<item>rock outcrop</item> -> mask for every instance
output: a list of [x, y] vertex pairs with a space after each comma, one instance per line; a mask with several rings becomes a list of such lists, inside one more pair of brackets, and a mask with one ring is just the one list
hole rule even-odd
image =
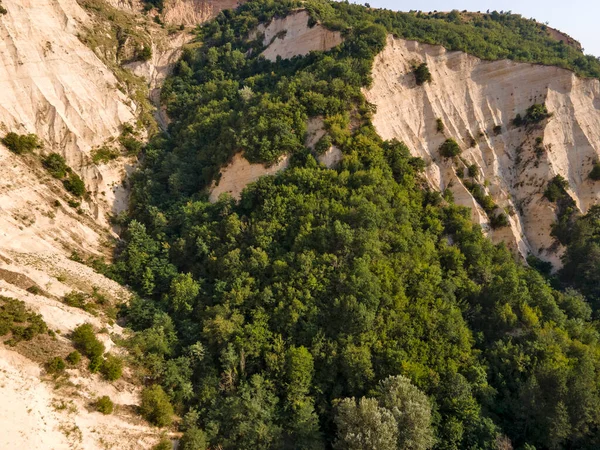
[[289, 59], [295, 56], [303, 56], [313, 51], [326, 51], [341, 44], [343, 40], [340, 32], [328, 30], [320, 24], [310, 25], [310, 16], [306, 10], [299, 10], [281, 18], [276, 18], [267, 24], [260, 24], [255, 31], [250, 34], [250, 40], [264, 34], [263, 43], [266, 48], [262, 54], [270, 61], [275, 61], [279, 56], [283, 59]]
[[[106, 213], [119, 211], [127, 207], [126, 189], [123, 181], [134, 163], [125, 157], [97, 167], [91, 160], [91, 150], [119, 136], [123, 124], [136, 121], [139, 106], [120, 90], [121, 84], [111, 69], [79, 39], [85, 29], [97, 24], [75, 0], [2, 0], [7, 13], [0, 16], [0, 137], [9, 132], [37, 134], [45, 148], [30, 155], [16, 155], [0, 144], [0, 296], [21, 300], [32, 310], [42, 315], [51, 330], [59, 332], [53, 340], [46, 336], [49, 347], [40, 346], [31, 354], [20, 354], [0, 343], [0, 428], [0, 448], [74, 448], [97, 449], [110, 447], [128, 449], [149, 448], [159, 440], [158, 433], [131, 412], [139, 400], [139, 389], [128, 383], [119, 381], [116, 387], [82, 369], [69, 369], [69, 377], [77, 383], [78, 389], [54, 389], [42, 365], [52, 356], [65, 356], [72, 347], [66, 337], [79, 323], [90, 322], [98, 329], [106, 328], [112, 333], [119, 333], [119, 327], [110, 323], [104, 315], [94, 316], [59, 301], [64, 295], [72, 291], [92, 294], [95, 289], [113, 305], [128, 300], [127, 290], [81, 263], [78, 256], [109, 257], [114, 237], [107, 224]], [[85, 199], [76, 199], [68, 195], [60, 182], [49, 175], [40, 163], [40, 156], [51, 152], [63, 154], [69, 166], [83, 178], [90, 193]], [[104, 417], [90, 408], [95, 396], [108, 395], [122, 408], [118, 414]], [[107, 348], [114, 348], [110, 336], [101, 336]]]
[[233, 157], [231, 162], [221, 170], [219, 183], [213, 183], [211, 189], [209, 198], [211, 202], [216, 202], [221, 195], [227, 193], [236, 200], [239, 199], [244, 188], [251, 183], [266, 175], [272, 175], [286, 169], [289, 164], [289, 156], [283, 157], [277, 164], [267, 167], [261, 164], [254, 164], [247, 161], [240, 152]]
[[[549, 180], [559, 174], [569, 181], [569, 192], [582, 212], [600, 201], [600, 184], [588, 179], [593, 163], [600, 156], [600, 81], [580, 78], [570, 71], [559, 68], [508, 61], [485, 61], [461, 52], [451, 52], [441, 47], [390, 37], [383, 52], [377, 56], [373, 70], [373, 86], [364, 92], [368, 100], [377, 106], [373, 124], [384, 139], [397, 139], [405, 142], [415, 156], [423, 157], [427, 163], [426, 176], [432, 186], [440, 190], [451, 189], [457, 203], [473, 208], [474, 220], [483, 224], [495, 241], [504, 241], [525, 255], [531, 253], [560, 266], [561, 248], [551, 236], [551, 225], [556, 221], [556, 207], [542, 196]], [[488, 219], [465, 185], [466, 167], [473, 164], [477, 167], [475, 181], [486, 189], [498, 206], [507, 212], [511, 226], [493, 230], [486, 226]], [[511, 125], [511, 120], [536, 103], [545, 103], [552, 117], [533, 127], [518, 128]], [[448, 138], [456, 139], [462, 150], [460, 158], [443, 158], [438, 148]], [[416, 85], [413, 67], [424, 62], [428, 65], [434, 81], [421, 86]], [[437, 119], [441, 119], [444, 131], [438, 132]]]
[[241, 4], [246, 2], [243, 0], [168, 0], [165, 2], [164, 15], [164, 21], [168, 24], [194, 26], [213, 18], [221, 11], [227, 9], [235, 9]]

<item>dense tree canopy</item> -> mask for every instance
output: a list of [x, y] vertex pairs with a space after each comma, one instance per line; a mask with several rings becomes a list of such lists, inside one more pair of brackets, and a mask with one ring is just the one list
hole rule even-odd
[[[128, 344], [155, 385], [146, 391], [147, 415], [154, 417], [157, 403], [183, 416], [189, 439], [224, 448], [392, 448], [493, 449], [506, 435], [515, 448], [597, 448], [600, 444], [600, 350], [598, 326], [585, 299], [574, 291], [555, 291], [541, 275], [518, 262], [504, 246], [493, 246], [469, 220], [470, 212], [446, 202], [420, 180], [424, 162], [411, 156], [404, 143], [381, 141], [369, 121], [373, 110], [360, 92], [369, 82], [373, 56], [383, 48], [387, 32], [461, 48], [483, 56], [524, 58], [517, 50], [527, 51], [529, 59], [569, 64], [572, 48], [549, 41], [537, 24], [511, 15], [457, 16], [373, 12], [353, 4], [312, 1], [305, 3], [314, 19], [344, 31], [346, 42], [334, 50], [272, 63], [261, 57], [261, 40], [248, 41], [248, 32], [263, 20], [290, 12], [299, 2], [258, 0], [247, 3], [236, 12], [224, 12], [199, 32], [204, 45], [186, 51], [163, 94], [172, 121], [167, 134], [155, 137], [146, 148], [144, 162], [133, 181], [132, 205], [114, 274], [140, 294], [124, 312], [136, 334]], [[207, 201], [207, 189], [223, 165], [241, 149], [250, 161], [273, 163], [283, 154], [291, 155], [290, 169], [247, 186], [239, 202], [225, 196], [212, 204]], [[335, 170], [319, 165], [303, 141], [308, 117], [322, 117], [329, 138], [345, 155]], [[361, 435], [352, 431], [359, 422], [365, 429]]]

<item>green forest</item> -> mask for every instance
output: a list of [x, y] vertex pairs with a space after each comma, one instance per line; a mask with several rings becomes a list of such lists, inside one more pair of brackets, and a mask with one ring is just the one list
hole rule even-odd
[[[383, 49], [388, 33], [468, 52], [487, 59], [505, 58], [566, 67], [583, 76], [600, 77], [599, 61], [549, 37], [541, 24], [514, 15], [496, 13], [479, 15], [399, 13], [322, 0], [298, 1], [252, 0], [235, 11], [225, 11], [197, 31], [197, 45], [188, 47], [161, 94], [172, 122], [167, 132], [153, 137], [144, 150], [141, 167], [132, 178], [131, 210], [121, 221], [125, 231], [109, 274], [138, 293], [120, 315], [135, 332], [126, 345], [147, 382], [142, 401], [142, 414], [157, 426], [168, 426], [176, 413], [184, 450], [212, 448], [235, 449], [600, 449], [600, 287], [600, 208], [570, 222], [564, 270], [554, 276], [527, 266], [502, 245], [494, 246], [470, 220], [470, 212], [427, 188], [421, 176], [424, 166], [402, 142], [381, 140], [370, 122], [374, 110], [360, 91], [370, 84], [373, 57]], [[343, 32], [344, 43], [332, 50], [272, 63], [261, 57], [262, 39], [249, 40], [248, 35], [258, 24], [301, 7], [308, 9], [313, 21]], [[224, 165], [242, 149], [248, 161], [272, 164], [285, 154], [291, 157], [290, 169], [247, 186], [238, 202], [224, 195], [215, 203], [208, 202], [208, 188]], [[319, 116], [326, 122], [326, 141], [341, 149], [345, 157], [335, 170], [320, 165], [305, 144], [307, 118]]]

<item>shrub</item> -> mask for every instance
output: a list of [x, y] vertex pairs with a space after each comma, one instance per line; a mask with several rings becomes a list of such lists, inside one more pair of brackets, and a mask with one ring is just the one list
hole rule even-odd
[[478, 169], [476, 165], [474, 164], [473, 164], [468, 167], [468, 175], [470, 178], [474, 178], [476, 177], [478, 173]]
[[127, 135], [127, 136], [124, 135], [119, 138], [120, 143], [122, 144], [126, 151], [127, 155], [132, 156], [139, 154], [142, 149], [142, 143], [136, 139], [132, 136]]
[[48, 373], [55, 374], [59, 374], [65, 371], [66, 365], [64, 361], [61, 357], [55, 357], [46, 363], [46, 369]]
[[56, 153], [51, 153], [42, 160], [43, 166], [47, 169], [54, 178], [62, 179], [66, 176], [69, 169], [64, 158], [60, 154]]
[[437, 118], [436, 121], [436, 128], [438, 133], [442, 133], [444, 131], [445, 127], [442, 119], [441, 118]]
[[173, 448], [171, 441], [167, 439], [163, 439], [151, 449], [154, 450], [172, 450]]
[[147, 61], [151, 59], [152, 57], [152, 49], [149, 45], [144, 45], [144, 46], [137, 50], [137, 59], [143, 61]]
[[85, 185], [82, 179], [75, 172], [71, 172], [68, 179], [63, 180], [63, 184], [66, 189], [75, 196], [80, 197], [84, 195], [86, 191]]
[[90, 365], [89, 367], [92, 372], [97, 372], [102, 364], [102, 356], [105, 350], [104, 344], [96, 338], [92, 325], [88, 323], [78, 326], [73, 332], [71, 338], [76, 347], [85, 355], [90, 359]]
[[96, 401], [95, 406], [95, 407], [97, 411], [103, 413], [101, 414], [107, 415], [112, 413], [114, 408], [114, 404], [111, 399], [107, 396], [103, 396]]
[[319, 140], [315, 146], [315, 152], [317, 155], [321, 155], [328, 151], [331, 147], [333, 143], [331, 137], [327, 134], [326, 134]]
[[179, 450], [206, 450], [208, 446], [207, 437], [204, 431], [195, 427], [190, 427], [184, 434], [180, 442]]
[[167, 395], [159, 385], [154, 385], [147, 388], [142, 392], [142, 397], [140, 407], [140, 413], [147, 421], [157, 426], [162, 427], [170, 425], [172, 422], [172, 417], [174, 413], [173, 408], [170, 403]]
[[490, 225], [493, 229], [497, 229], [509, 226], [509, 222], [508, 217], [505, 213], [500, 213], [496, 215], [492, 215], [490, 218]]
[[93, 311], [94, 305], [89, 303], [87, 294], [82, 293], [73, 291], [63, 296], [63, 302], [69, 306], [81, 309], [89, 312]]
[[27, 291], [28, 292], [35, 295], [39, 295], [42, 294], [42, 290], [37, 286], [35, 285], [33, 285], [26, 289]]
[[502, 126], [500, 125], [498, 125], [494, 127], [493, 130], [494, 135], [498, 136], [498, 135], [502, 134]]
[[442, 156], [448, 158], [456, 156], [460, 154], [461, 152], [460, 146], [458, 144], [454, 139], [450, 138], [445, 141], [440, 147], [439, 151]]
[[551, 114], [549, 113], [545, 104], [533, 104], [527, 111], [524, 119], [527, 124], [531, 124], [538, 123], [547, 118], [551, 117]]
[[600, 181], [600, 162], [595, 162], [597, 163], [594, 163], [592, 170], [589, 175], [589, 178], [595, 181]]
[[76, 351], [71, 352], [66, 358], [66, 360], [69, 364], [74, 366], [78, 364], [81, 360], [81, 354], [80, 352], [75, 350]]
[[417, 85], [421, 86], [422, 85], [424, 84], [432, 81], [432, 76], [430, 72], [426, 63], [423, 63], [419, 65], [419, 66], [415, 68], [414, 73]]
[[13, 346], [24, 340], [29, 341], [39, 334], [48, 333], [48, 328], [41, 315], [33, 313], [27, 309], [23, 302], [10, 298], [0, 296], [0, 336], [4, 336], [8, 334], [12, 334], [11, 338], [5, 342], [8, 345]]
[[17, 154], [24, 154], [32, 151], [37, 148], [41, 148], [42, 146], [41, 142], [38, 137], [34, 134], [20, 135], [13, 132], [9, 132], [3, 139], [2, 137], [2, 142], [8, 149]]
[[105, 164], [109, 162], [118, 158], [120, 153], [116, 150], [107, 146], [103, 146], [93, 150], [91, 154], [94, 164], [101, 164], [101, 163]]
[[524, 117], [519, 114], [513, 119], [512, 124], [517, 127], [532, 125], [536, 124], [552, 116], [552, 114], [548, 112], [547, 108], [545, 104], [535, 104], [528, 108]]
[[123, 364], [123, 360], [117, 356], [109, 354], [103, 362], [100, 368], [100, 371], [105, 378], [109, 381], [114, 381], [119, 379], [122, 375]]
[[545, 197], [551, 202], [555, 202], [562, 198], [566, 193], [566, 189], [569, 185], [566, 179], [560, 175], [557, 175], [550, 181], [544, 193], [544, 197]]

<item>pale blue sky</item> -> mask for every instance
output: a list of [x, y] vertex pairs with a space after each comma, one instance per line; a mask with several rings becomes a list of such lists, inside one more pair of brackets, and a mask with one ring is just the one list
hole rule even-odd
[[[498, 10], [511, 11], [522, 15], [528, 18], [532, 17], [541, 22], [549, 22], [550, 26], [565, 32], [582, 43], [586, 54], [600, 55], [600, 0], [546, 0], [542, 1], [520, 0], [429, 0], [368, 0], [372, 7], [377, 7], [405, 11], [413, 10], [432, 11], [449, 11], [453, 9], [475, 11]], [[356, 1], [352, 2], [364, 4], [366, 0]]]

